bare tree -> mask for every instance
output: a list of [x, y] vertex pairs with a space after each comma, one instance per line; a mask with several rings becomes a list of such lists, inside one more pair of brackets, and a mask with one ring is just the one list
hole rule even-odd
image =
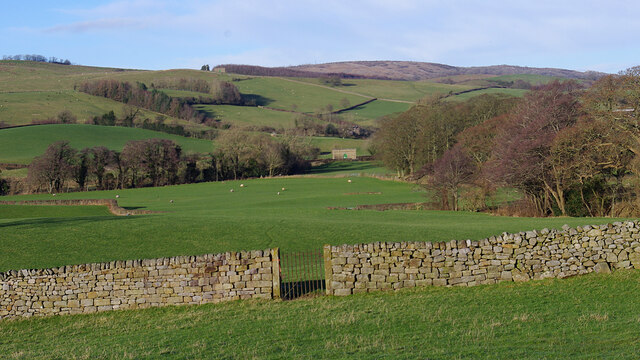
[[73, 176], [73, 159], [77, 151], [70, 146], [68, 141], [60, 141], [52, 144], [48, 147], [44, 154], [35, 158], [29, 167], [28, 178], [29, 183], [37, 187], [45, 187], [49, 193], [56, 192], [61, 192], [64, 188], [65, 182]]

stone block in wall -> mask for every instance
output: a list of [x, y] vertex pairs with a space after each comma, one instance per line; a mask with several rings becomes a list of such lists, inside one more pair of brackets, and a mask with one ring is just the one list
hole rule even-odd
[[348, 289], [341, 288], [333, 290], [335, 291], [332, 293], [337, 296], [344, 296], [351, 295], [352, 293], [352, 289]]
[[433, 278], [432, 284], [435, 286], [446, 286], [447, 284], [447, 279], [439, 278], [435, 278], [434, 280]]

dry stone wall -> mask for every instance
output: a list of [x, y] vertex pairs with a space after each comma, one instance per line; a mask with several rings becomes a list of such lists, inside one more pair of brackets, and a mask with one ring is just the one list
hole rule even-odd
[[419, 242], [388, 243], [380, 242], [370, 244], [335, 246], [325, 246], [325, 267], [328, 295], [342, 295], [379, 290], [431, 285], [450, 286], [472, 286], [480, 284], [492, 284], [503, 281], [526, 281], [531, 279], [562, 278], [593, 272], [607, 272], [613, 269], [640, 268], [640, 223], [635, 221], [597, 226], [570, 228], [565, 225], [562, 230], [547, 230], [523, 232], [490, 237], [479, 241]]
[[271, 299], [280, 295], [278, 249], [260, 251], [231, 252], [198, 256], [183, 256], [166, 258], [120, 261], [69, 266], [47, 269], [10, 271], [0, 274], [0, 318], [25, 317], [36, 315], [75, 314], [121, 309], [134, 309], [168, 305], [213, 303], [230, 300], [256, 298]]

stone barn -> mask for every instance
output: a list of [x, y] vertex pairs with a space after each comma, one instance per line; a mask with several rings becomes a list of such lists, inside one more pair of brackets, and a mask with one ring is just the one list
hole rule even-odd
[[336, 149], [332, 150], [332, 159], [337, 160], [356, 160], [356, 149]]

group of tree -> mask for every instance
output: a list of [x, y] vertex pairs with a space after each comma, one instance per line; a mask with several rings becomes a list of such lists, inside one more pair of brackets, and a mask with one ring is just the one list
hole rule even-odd
[[102, 146], [77, 150], [70, 146], [69, 141], [61, 141], [51, 144], [43, 154], [35, 158], [28, 168], [27, 182], [32, 192], [46, 191], [52, 193], [67, 191], [77, 189], [86, 191], [91, 188], [99, 190], [133, 188], [151, 186], [158, 186], [207, 181], [218, 181], [251, 177], [286, 175], [302, 172], [309, 167], [309, 160], [317, 155], [318, 150], [310, 145], [308, 141], [298, 136], [286, 135], [276, 139], [264, 134], [248, 134], [235, 130], [230, 130], [218, 138], [216, 150], [209, 154], [183, 154], [180, 146], [167, 139], [154, 139], [129, 141], [119, 153]]
[[211, 89], [211, 85], [209, 81], [203, 79], [193, 78], [166, 78], [162, 79], [158, 79], [153, 81], [150, 86], [151, 88], [164, 89], [168, 89], [181, 90], [205, 93], [206, 94], [210, 93]]
[[373, 133], [373, 129], [348, 121], [337, 115], [331, 113], [316, 116], [304, 114], [298, 114], [294, 119], [295, 130], [300, 134], [307, 136], [322, 136], [337, 137], [357, 139], [365, 139], [370, 137]]
[[156, 89], [168, 89], [198, 92], [209, 95], [208, 96], [189, 99], [185, 99], [191, 104], [215, 104], [236, 105], [243, 106], [250, 105], [248, 99], [244, 98], [236, 86], [230, 82], [217, 79], [208, 80], [193, 78], [169, 78], [156, 80], [151, 83], [151, 88]]
[[178, 182], [178, 169], [181, 152], [180, 147], [171, 141], [163, 139], [148, 139], [150, 140], [131, 141], [126, 144], [122, 152], [116, 152], [102, 146], [84, 149], [79, 151], [70, 146], [69, 141], [61, 141], [51, 144], [43, 154], [35, 158], [29, 167], [27, 181], [34, 191], [44, 190], [50, 193], [65, 191], [71, 188], [71, 182], [75, 183], [79, 189], [86, 190], [91, 181], [98, 190], [141, 186], [145, 184], [152, 186], [174, 184]]
[[131, 83], [114, 80], [98, 80], [100, 81], [85, 82], [80, 84], [77, 88], [80, 91], [91, 95], [104, 97], [130, 105], [139, 107], [189, 121], [200, 123], [206, 121], [206, 115], [196, 110], [188, 103], [181, 99], [171, 97], [164, 92], [153, 89], [149, 91], [144, 83], [137, 83], [133, 86]]
[[[139, 108], [127, 105], [124, 105], [120, 116], [117, 116], [115, 112], [111, 110], [101, 115], [94, 116], [83, 123], [88, 124], [106, 126], [116, 126], [140, 128], [150, 130], [188, 137], [213, 140], [217, 135], [219, 128], [229, 128], [228, 124], [217, 121], [212, 121], [206, 124], [211, 128], [197, 127], [199, 128], [187, 128], [183, 125], [179, 124], [174, 121], [169, 121], [165, 115], [157, 114], [153, 119], [141, 116]], [[34, 125], [57, 124], [74, 124], [78, 123], [78, 119], [70, 110], [63, 110], [55, 116], [44, 119], [35, 119], [30, 123]], [[11, 127], [7, 123], [6, 127]]]
[[481, 123], [485, 120], [509, 112], [514, 106], [516, 102], [514, 98], [495, 95], [483, 95], [473, 98], [463, 103], [443, 101], [439, 97], [423, 99], [421, 102], [402, 114], [381, 119], [380, 127], [373, 137], [372, 145], [377, 153], [389, 168], [395, 169], [400, 177], [415, 177], [417, 172], [427, 166], [434, 163], [448, 149], [456, 142], [456, 136], [467, 127]]
[[2, 177], [2, 171], [0, 168], [0, 196], [1, 196], [9, 194], [10, 190], [10, 186], [9, 181], [8, 181]]
[[[458, 209], [463, 187], [468, 195], [464, 202], [468, 208], [482, 208], [487, 204], [472, 197], [482, 198], [493, 189], [500, 187], [516, 188], [524, 197], [506, 210], [512, 214], [545, 216], [554, 215], [585, 216], [637, 216], [640, 199], [640, 127], [638, 117], [640, 109], [640, 68], [633, 68], [619, 74], [602, 77], [587, 89], [572, 81], [561, 82], [557, 81], [535, 87], [520, 100], [506, 107], [506, 111], [490, 112], [484, 118], [468, 117], [473, 121], [466, 123], [458, 116], [459, 121], [449, 122], [427, 121], [444, 116], [441, 103], [419, 109], [415, 108], [383, 125], [379, 144], [384, 159], [389, 166], [394, 166], [400, 173], [424, 176], [429, 187], [439, 195], [442, 208]], [[440, 125], [425, 129], [423, 122]]]
[[3, 55], [2, 60], [26, 61], [43, 62], [65, 65], [71, 65], [71, 62], [67, 59], [60, 59], [56, 57], [51, 57], [47, 58], [47, 57], [41, 55], [31, 54], [26, 54], [22, 55]]

